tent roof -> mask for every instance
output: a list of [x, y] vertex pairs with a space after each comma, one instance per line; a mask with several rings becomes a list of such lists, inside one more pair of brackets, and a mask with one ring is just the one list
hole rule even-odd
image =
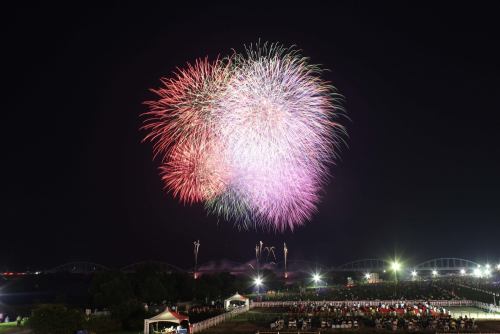
[[161, 321], [172, 322], [180, 324], [180, 322], [185, 320], [189, 320], [189, 317], [172, 312], [167, 308], [165, 311], [149, 319], [151, 321]]
[[241, 301], [245, 301], [249, 298], [247, 298], [239, 294], [236, 294], [224, 300], [228, 301], [232, 301], [234, 300]]

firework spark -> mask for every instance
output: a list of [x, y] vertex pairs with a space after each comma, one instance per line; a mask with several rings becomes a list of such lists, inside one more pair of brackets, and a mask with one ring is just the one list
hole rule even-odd
[[162, 99], [148, 103], [151, 109], [147, 115], [151, 117], [144, 128], [151, 131], [145, 139], [155, 140], [154, 152], [163, 156], [162, 176], [168, 189], [186, 203], [205, 202], [207, 211], [243, 227], [260, 226], [269, 230], [283, 231], [311, 220], [320, 199], [319, 193], [329, 178], [329, 166], [333, 163], [345, 132], [345, 128], [333, 120], [344, 111], [339, 102], [341, 98], [332, 86], [320, 79], [320, 67], [311, 64], [295, 50], [273, 44], [246, 48], [246, 55], [240, 54], [210, 63], [207, 59], [198, 61], [186, 70], [180, 70], [175, 79], [161, 79], [166, 87], [155, 91]]

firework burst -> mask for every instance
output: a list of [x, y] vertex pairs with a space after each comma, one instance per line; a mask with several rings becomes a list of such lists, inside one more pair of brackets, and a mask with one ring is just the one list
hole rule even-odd
[[151, 109], [147, 115], [151, 118], [144, 128], [152, 131], [145, 137], [155, 141], [155, 153], [163, 155], [162, 176], [168, 189], [186, 203], [204, 201], [207, 210], [241, 227], [260, 226], [266, 229], [282, 231], [300, 225], [311, 219], [320, 198], [320, 191], [329, 178], [329, 167], [333, 162], [345, 133], [345, 128], [333, 120], [344, 111], [339, 102], [340, 98], [334, 88], [320, 78], [321, 70], [295, 51], [274, 44], [269, 47], [248, 47], [245, 53], [211, 63], [201, 60], [177, 74], [175, 79], [162, 79], [166, 87], [155, 91], [162, 99], [148, 103]]

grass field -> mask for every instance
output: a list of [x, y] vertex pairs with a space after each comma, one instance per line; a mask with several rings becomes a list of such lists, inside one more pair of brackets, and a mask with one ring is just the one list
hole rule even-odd
[[0, 334], [5, 334], [14, 333], [27, 330], [27, 328], [25, 327], [17, 327], [17, 323], [15, 322], [10, 322], [8, 323], [0, 323]]

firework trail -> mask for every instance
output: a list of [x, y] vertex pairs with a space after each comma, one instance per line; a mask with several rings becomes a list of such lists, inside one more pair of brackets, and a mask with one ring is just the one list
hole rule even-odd
[[264, 229], [282, 231], [306, 223], [317, 210], [321, 189], [329, 180], [329, 167], [333, 163], [345, 132], [345, 128], [333, 120], [344, 111], [339, 102], [341, 98], [332, 86], [320, 79], [321, 69], [316, 65], [312, 65], [295, 50], [272, 44], [269, 48], [265, 45], [246, 48], [246, 55], [239, 54], [209, 63], [207, 59], [198, 61], [184, 70], [180, 70], [175, 79], [161, 79], [166, 87], [155, 91], [162, 98], [158, 101], [147, 102], [150, 106], [148, 123], [143, 127], [151, 132], [144, 138], [155, 141], [155, 154], [164, 156], [161, 173], [167, 189], [185, 203], [204, 202], [207, 211], [245, 228], [260, 226]]

